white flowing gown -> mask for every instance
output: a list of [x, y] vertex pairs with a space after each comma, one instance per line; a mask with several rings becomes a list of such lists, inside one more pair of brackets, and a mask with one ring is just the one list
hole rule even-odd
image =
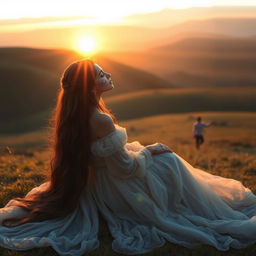
[[[112, 247], [114, 251], [126, 254], [137, 254], [144, 253], [161, 246], [167, 241], [190, 248], [203, 244], [208, 244], [222, 251], [226, 251], [231, 247], [238, 249], [256, 243], [256, 196], [239, 181], [210, 174], [199, 169], [194, 168], [175, 153], [165, 153], [152, 156], [148, 150], [138, 142], [127, 143], [126, 129], [116, 125], [115, 131], [104, 137], [93, 142], [91, 149], [95, 176], [95, 183], [85, 189], [80, 199], [79, 207], [71, 214], [64, 218], [39, 222], [27, 223], [16, 227], [8, 228], [0, 226], [0, 246], [16, 250], [24, 250], [36, 247], [51, 246], [61, 255], [79, 256], [88, 251], [99, 247], [98, 234], [98, 210], [107, 222], [110, 231], [113, 238]], [[4, 208], [0, 209], [0, 218], [22, 215], [26, 212], [11, 204], [16, 203], [11, 200]], [[29, 192], [34, 193], [42, 191], [49, 183], [45, 183]]]

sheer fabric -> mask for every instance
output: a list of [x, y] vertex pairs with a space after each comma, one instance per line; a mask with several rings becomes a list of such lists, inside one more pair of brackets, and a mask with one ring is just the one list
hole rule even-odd
[[[89, 191], [84, 190], [80, 200], [79, 205], [75, 211], [71, 214], [62, 219], [57, 219], [40, 222], [34, 222], [28, 223], [15, 227], [8, 228], [0, 225], [0, 242], [0, 246], [10, 249], [21, 251], [31, 249], [31, 248], [51, 246], [59, 255], [71, 256], [81, 256], [84, 252], [96, 249], [99, 245], [98, 234], [98, 228], [99, 224], [98, 219], [98, 214], [96, 206], [92, 199]], [[0, 209], [0, 224], [4, 218], [9, 217], [25, 216], [26, 212], [19, 207], [15, 206], [15, 201], [11, 200], [5, 207]], [[44, 190], [49, 183], [46, 182], [30, 191], [27, 195], [34, 193], [39, 193]]]
[[[202, 243], [211, 245], [220, 250], [224, 251], [230, 248], [241, 248], [256, 242], [256, 196], [239, 181], [210, 174], [199, 169], [194, 168], [175, 153], [166, 153], [152, 156], [147, 153], [147, 149], [137, 142], [127, 143], [127, 137], [125, 129], [121, 127], [117, 127], [116, 131], [104, 138], [95, 142], [92, 150], [97, 168], [97, 181], [93, 191], [93, 195], [98, 208], [108, 222], [109, 228], [113, 237], [113, 249], [118, 252], [128, 254], [135, 254], [147, 252], [164, 244], [166, 240], [190, 248]], [[138, 170], [133, 166], [141, 166], [139, 173], [144, 174], [137, 177]], [[100, 153], [104, 151], [104, 156]]]
[[[114, 251], [126, 254], [135, 254], [144, 253], [161, 246], [168, 241], [190, 248], [203, 244], [208, 244], [222, 251], [226, 251], [231, 247], [238, 249], [256, 243], [256, 196], [239, 181], [210, 174], [199, 169], [194, 168], [175, 153], [167, 153], [151, 156], [150, 152], [138, 142], [127, 143], [126, 129], [116, 125], [116, 130], [108, 135], [92, 143], [91, 150], [96, 182], [82, 194], [79, 207], [70, 215], [64, 219], [47, 221], [36, 223], [29, 223], [13, 228], [0, 227], [0, 245], [11, 249], [24, 250], [34, 247], [51, 246], [61, 255], [80, 255], [99, 246], [98, 235], [98, 210], [107, 222], [110, 231], [113, 237], [112, 247]], [[10, 203], [4, 208], [0, 209], [0, 218], [5, 215], [26, 214]], [[48, 184], [46, 183], [30, 192], [39, 192]]]

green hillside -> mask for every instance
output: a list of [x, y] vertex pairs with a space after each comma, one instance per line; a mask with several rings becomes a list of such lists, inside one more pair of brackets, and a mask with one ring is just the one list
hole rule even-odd
[[[255, 161], [256, 147], [256, 115], [253, 113], [230, 113], [210, 112], [200, 113], [169, 114], [126, 121], [120, 123], [121, 126], [126, 127], [128, 135], [129, 143], [136, 140], [145, 145], [157, 142], [165, 143], [176, 153], [182, 157], [194, 166], [210, 173], [224, 177], [236, 179], [256, 193]], [[36, 135], [39, 140], [43, 135], [33, 133], [26, 136], [19, 137], [17, 142], [29, 142], [28, 149], [16, 151], [15, 149], [1, 154], [0, 177], [1, 177], [0, 190], [0, 207], [5, 205], [11, 198], [23, 196], [34, 187], [44, 183], [48, 173], [51, 155], [49, 151], [41, 151], [33, 150], [33, 138], [36, 146]], [[163, 247], [156, 249], [152, 252], [144, 254], [145, 256], [168, 255], [179, 255], [186, 256], [197, 255], [220, 256], [229, 256], [254, 255], [256, 249], [254, 245], [241, 249], [231, 249], [226, 252], [220, 252], [210, 246], [199, 246], [193, 249], [189, 249], [172, 243], [167, 243]], [[216, 125], [207, 129], [205, 137], [206, 141], [199, 152], [195, 150], [193, 138], [191, 134], [191, 127], [197, 115], [202, 115], [204, 121], [215, 121]], [[111, 244], [112, 239], [105, 223], [101, 217], [99, 236], [101, 247], [93, 251], [83, 255], [98, 256], [106, 255], [111, 256], [116, 256], [120, 255], [112, 251]], [[51, 248], [37, 248], [22, 252], [14, 251], [3, 248], [0, 248], [0, 256], [33, 256], [38, 255], [57, 256], [56, 252]], [[3, 141], [0, 139], [1, 146]]]
[[[121, 122], [121, 126], [126, 127], [129, 139], [129, 142], [136, 140], [145, 145], [157, 142], [165, 143], [179, 155], [195, 167], [216, 175], [234, 179], [241, 181], [243, 185], [247, 187], [256, 193], [255, 158], [256, 150], [256, 115], [253, 113], [232, 113], [208, 112], [200, 113], [190, 113], [162, 115]], [[1, 159], [0, 172], [1, 181], [0, 186], [0, 207], [5, 205], [11, 198], [23, 196], [34, 187], [43, 183], [49, 175], [48, 171], [51, 157], [51, 152], [47, 151], [39, 151], [31, 149], [32, 139], [36, 140], [36, 134], [30, 134], [31, 138], [29, 141], [29, 136], [25, 137], [19, 137], [19, 143], [22, 139], [30, 142], [30, 150], [6, 151], [0, 155]], [[226, 252], [221, 252], [210, 246], [202, 245], [195, 248], [187, 248], [171, 243], [166, 243], [166, 245], [143, 255], [148, 256], [170, 256], [174, 255], [189, 256], [203, 255], [214, 256], [251, 256], [255, 254], [256, 246], [252, 245], [246, 248], [240, 249], [231, 249]], [[206, 141], [199, 152], [195, 150], [193, 138], [191, 134], [191, 127], [197, 115], [202, 115], [204, 121], [215, 121], [216, 125], [206, 130]], [[112, 251], [111, 244], [112, 239], [111, 235], [108, 231], [106, 224], [101, 217], [100, 222], [99, 238], [101, 246], [96, 250], [82, 254], [85, 256], [116, 256], [120, 255]], [[0, 248], [0, 256], [58, 256], [52, 248], [46, 247], [44, 248], [37, 248], [21, 252]], [[38, 138], [43, 137], [39, 133]], [[1, 146], [3, 141], [0, 139]]]
[[10, 121], [14, 119], [21, 119], [27, 116], [35, 114], [39, 112], [48, 107], [53, 105], [53, 97], [56, 93], [55, 92], [57, 87], [52, 85], [57, 84], [58, 80], [56, 73], [34, 66], [26, 64], [19, 63], [15, 63], [11, 65], [7, 64], [0, 63], [0, 100], [1, 104], [0, 117], [2, 121]]
[[[126, 120], [172, 113], [179, 113], [215, 111], [221, 112], [228, 111], [236, 112], [237, 111], [247, 111], [256, 112], [256, 88], [248, 88], [245, 90], [242, 88], [232, 87], [234, 88], [222, 88], [220, 91], [212, 88], [168, 89], [148, 90], [130, 93], [122, 94], [114, 96], [108, 96], [106, 92], [104, 96], [106, 103], [119, 120]], [[48, 125], [48, 119], [50, 115], [50, 108], [49, 110], [28, 116], [24, 119], [14, 119], [1, 125], [0, 134], [7, 135], [35, 131], [39, 129], [44, 128]]]
[[[188, 158], [190, 158], [190, 151], [186, 151], [186, 148], [192, 146], [194, 142], [192, 136], [192, 125], [198, 115], [202, 116], [204, 122], [214, 121], [215, 125], [206, 130], [206, 144], [214, 150], [219, 150], [220, 144], [222, 149], [237, 150], [252, 154], [256, 154], [256, 135], [255, 131], [256, 125], [256, 114], [253, 112], [221, 112], [201, 112], [179, 113], [163, 114], [127, 120], [118, 120], [119, 124], [127, 129], [129, 141], [139, 140], [142, 144], [150, 144], [156, 141], [168, 144], [171, 147], [176, 151], [180, 151]], [[0, 135], [0, 152], [7, 152], [7, 145], [11, 150], [13, 149], [17, 152], [28, 151], [40, 149], [44, 149], [47, 145], [48, 139], [51, 131], [44, 129], [34, 131], [20, 134]]]
[[[12, 133], [17, 131], [21, 132], [32, 131], [39, 128], [45, 124], [45, 119], [48, 115], [50, 109], [54, 106], [59, 85], [59, 79], [63, 71], [68, 64], [83, 57], [72, 51], [60, 50], [48, 50], [25, 48], [0, 48], [0, 119], [2, 124], [0, 128], [0, 133]], [[147, 72], [113, 61], [97, 56], [95, 58], [96, 62], [101, 64], [106, 71], [112, 73], [112, 78], [116, 88], [108, 95], [113, 95], [128, 92], [156, 88], [167, 88], [172, 87], [170, 83]]]
[[[256, 111], [256, 90], [252, 87], [246, 87], [245, 83], [243, 87], [233, 87], [242, 81], [236, 79], [236, 74], [231, 76], [236, 82], [228, 89], [226, 81], [223, 77], [219, 85], [223, 88], [193, 88], [189, 89], [183, 88], [170, 88], [172, 85], [164, 80], [148, 72], [114, 61], [102, 56], [95, 56], [94, 60], [102, 66], [104, 70], [111, 73], [115, 86], [114, 90], [105, 94], [104, 97], [108, 105], [120, 120], [124, 120], [169, 113], [179, 113], [199, 111]], [[0, 134], [11, 134], [32, 132], [47, 126], [50, 113], [55, 103], [60, 75], [64, 68], [71, 62], [81, 58], [77, 53], [63, 50], [47, 50], [24, 48], [0, 48], [0, 117], [1, 123], [0, 130]], [[191, 85], [195, 85], [200, 80], [200, 76], [195, 79], [192, 75], [185, 78], [190, 81]], [[206, 87], [210, 85], [211, 77], [205, 75], [205, 86]], [[186, 74], [178, 72], [177, 76], [182, 80]], [[129, 63], [134, 67], [139, 59], [135, 59]], [[162, 66], [161, 59], [157, 63]], [[253, 65], [249, 67], [252, 69]]]
[[112, 96], [113, 95], [117, 95], [129, 92], [135, 92], [147, 89], [169, 88], [173, 87], [172, 83], [148, 72], [141, 70], [142, 67], [136, 68], [132, 67], [136, 60], [131, 61], [130, 65], [120, 64], [120, 63], [101, 56], [100, 55], [95, 57], [95, 61], [104, 68], [103, 69], [110, 72], [115, 86], [115, 89], [109, 92], [108, 95]]
[[256, 111], [256, 88], [242, 88], [235, 87], [231, 88], [223, 88], [218, 90], [214, 88], [167, 89], [151, 90], [127, 94], [106, 98], [107, 104], [120, 119], [124, 120], [156, 115], [167, 113], [180, 113], [202, 111]]

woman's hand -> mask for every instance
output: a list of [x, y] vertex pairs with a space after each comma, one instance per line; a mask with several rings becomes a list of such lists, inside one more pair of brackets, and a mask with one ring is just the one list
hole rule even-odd
[[172, 153], [173, 151], [167, 146], [163, 144], [159, 143], [154, 143], [156, 144], [147, 145], [146, 148], [150, 151], [152, 155], [160, 154], [169, 152]]

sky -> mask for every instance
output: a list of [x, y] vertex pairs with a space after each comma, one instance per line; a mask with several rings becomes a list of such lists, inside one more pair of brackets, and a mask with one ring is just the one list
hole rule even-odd
[[[94, 48], [104, 50], [109, 46], [116, 50], [116, 46], [121, 46], [126, 49], [132, 44], [125, 38], [119, 36], [123, 33], [123, 27], [127, 27], [126, 36], [132, 38], [136, 41], [140, 37], [148, 36], [148, 40], [154, 41], [155, 36], [151, 38], [151, 31], [144, 29], [143, 33], [139, 30], [135, 29], [131, 31], [127, 28], [134, 26], [139, 28], [165, 28], [191, 20], [215, 18], [224, 16], [227, 17], [243, 17], [256, 16], [256, 0], [145, 0], [37, 0], [2, 0], [0, 11], [0, 46], [52, 47], [73, 48], [79, 48], [83, 51], [91, 50]], [[189, 9], [193, 7], [213, 7], [216, 6], [226, 6], [223, 8], [207, 8], [207, 12], [204, 8]], [[232, 10], [231, 6], [244, 6], [246, 8], [236, 7]], [[151, 13], [147, 15], [139, 15], [145, 13]]]
[[48, 17], [79, 16], [86, 16], [95, 17], [101, 19], [115, 19], [126, 16], [139, 13], [145, 13], [157, 11], [167, 8], [171, 8], [176, 9], [202, 6], [223, 6], [252, 5], [256, 6], [256, 0], [128, 0], [88, 0], [90, 1], [82, 0], [28, 0], [4, 0], [1, 2], [0, 15], [0, 19], [34, 18]]

